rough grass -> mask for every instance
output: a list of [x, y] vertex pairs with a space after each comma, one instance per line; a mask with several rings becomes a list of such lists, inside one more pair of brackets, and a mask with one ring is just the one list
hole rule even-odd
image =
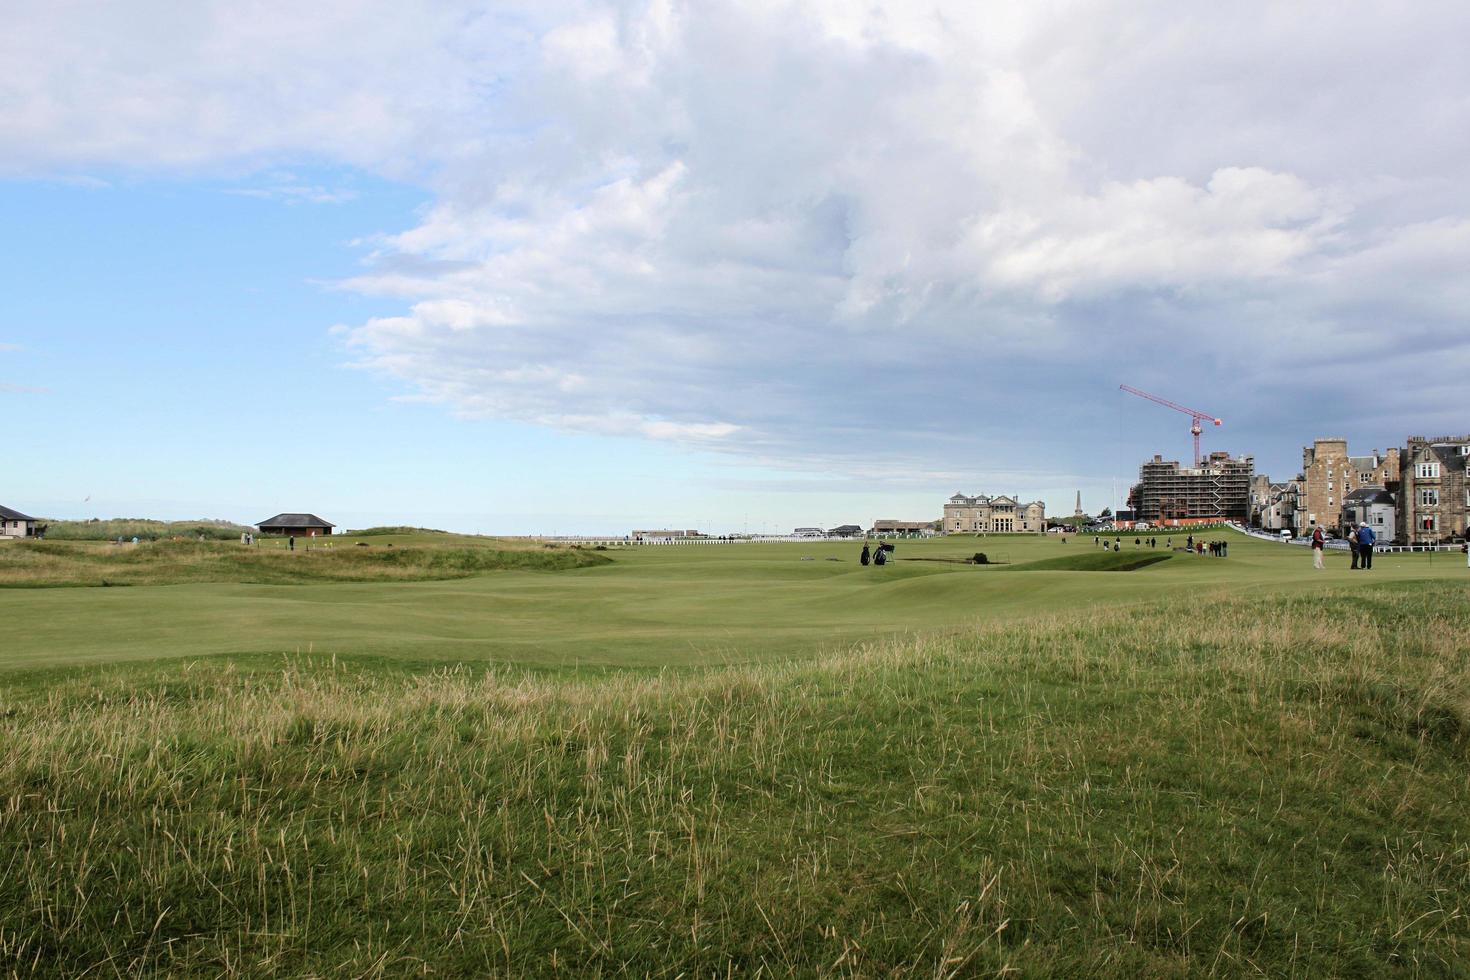
[[429, 580], [460, 578], [498, 570], [560, 570], [606, 563], [610, 559], [588, 551], [434, 547], [359, 547], [346, 540], [332, 542], [329, 548], [320, 539], [309, 548], [301, 541], [295, 551], [220, 542], [190, 540], [146, 542], [119, 546], [47, 541], [16, 542], [0, 550], [0, 588], [32, 587], [152, 585], [209, 582], [234, 582], [264, 584]]
[[47, 538], [51, 540], [73, 540], [114, 541], [120, 537], [130, 541], [135, 536], [142, 540], [155, 540], [179, 537], [198, 539], [200, 535], [212, 540], [238, 540], [241, 534], [254, 528], [219, 520], [208, 520], [168, 522], [141, 518], [118, 518], [106, 520], [40, 522], [48, 524]]
[[14, 974], [239, 976], [560, 975], [974, 976], [1463, 975], [1470, 948], [1470, 810], [1465, 773], [1470, 757], [1470, 650], [1462, 639], [1470, 604], [1463, 588], [1414, 586], [1347, 597], [1206, 601], [1062, 615], [905, 640], [814, 661], [681, 674], [550, 677], [502, 670], [388, 674], [364, 665], [290, 658], [267, 670], [203, 662], [43, 677], [7, 689], [0, 716], [0, 968]]

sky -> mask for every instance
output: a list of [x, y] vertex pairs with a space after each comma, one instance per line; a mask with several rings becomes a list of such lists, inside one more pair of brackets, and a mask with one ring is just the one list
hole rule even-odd
[[1313, 437], [1344, 436], [1357, 453], [1470, 429], [1470, 81], [1470, 7], [1460, 2], [1025, 3], [817, 0], [454, 3], [447, 0], [325, 0], [319, 3], [23, 0], [0, 13], [0, 504], [45, 517], [223, 518], [252, 524], [281, 511], [312, 511], [344, 527], [400, 523], [504, 534], [620, 534], [645, 526], [745, 532], [936, 517], [951, 493], [1008, 493], [1069, 515], [1078, 490], [1089, 512], [1120, 503], [1144, 458], [1190, 458], [1189, 419], [1118, 390], [1126, 383], [1223, 418], [1203, 448], [1255, 456], [1258, 472], [1289, 479]]

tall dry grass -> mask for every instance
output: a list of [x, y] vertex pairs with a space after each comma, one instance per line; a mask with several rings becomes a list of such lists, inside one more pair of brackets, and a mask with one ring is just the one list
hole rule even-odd
[[0, 962], [10, 974], [271, 976], [528, 975], [1284, 975], [1457, 974], [1466, 964], [1470, 861], [1466, 770], [1470, 688], [1464, 591], [1377, 592], [1371, 600], [1222, 601], [1073, 615], [912, 638], [807, 662], [681, 673], [562, 678], [462, 667], [406, 676], [296, 657], [259, 671], [214, 662], [88, 673], [6, 691], [0, 726]]
[[246, 547], [232, 541], [144, 541], [137, 545], [47, 541], [15, 542], [0, 549], [0, 587], [24, 587], [151, 585], [203, 582], [270, 583], [400, 581], [460, 578], [497, 570], [561, 570], [603, 564], [609, 559], [591, 551], [563, 549], [533, 551], [528, 549], [360, 546], [348, 540], [303, 544], [292, 552], [280, 548]]

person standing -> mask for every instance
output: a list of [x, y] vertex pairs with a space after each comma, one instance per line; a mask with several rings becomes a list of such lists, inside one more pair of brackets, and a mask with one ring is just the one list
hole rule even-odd
[[1357, 530], [1357, 546], [1359, 554], [1359, 567], [1364, 570], [1371, 569], [1373, 548], [1377, 536], [1370, 526], [1365, 523], [1359, 526]]
[[1351, 565], [1350, 570], [1355, 570], [1359, 568], [1359, 535], [1357, 527], [1351, 527], [1347, 536], [1347, 539], [1351, 553]]
[[1325, 541], [1325, 535], [1320, 525], [1316, 525], [1313, 530], [1311, 540], [1311, 548], [1313, 553], [1314, 567], [1319, 570], [1323, 568], [1323, 552]]
[[295, 535], [288, 536], [288, 551], [294, 551], [295, 545]]

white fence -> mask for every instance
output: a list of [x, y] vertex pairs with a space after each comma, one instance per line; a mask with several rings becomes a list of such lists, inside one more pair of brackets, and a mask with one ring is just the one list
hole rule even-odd
[[[1448, 552], [1457, 553], [1462, 551], [1463, 546], [1459, 544], [1447, 544], [1429, 545], [1425, 544], [1405, 545], [1390, 545], [1374, 544], [1374, 554], [1393, 553], [1415, 553]], [[1281, 535], [1236, 525], [1230, 525], [1240, 532], [1258, 539], [1305, 547], [1310, 545], [1310, 536], [1287, 538]], [[1337, 551], [1349, 551], [1351, 546], [1345, 539], [1330, 539], [1325, 544], [1325, 548]]]

